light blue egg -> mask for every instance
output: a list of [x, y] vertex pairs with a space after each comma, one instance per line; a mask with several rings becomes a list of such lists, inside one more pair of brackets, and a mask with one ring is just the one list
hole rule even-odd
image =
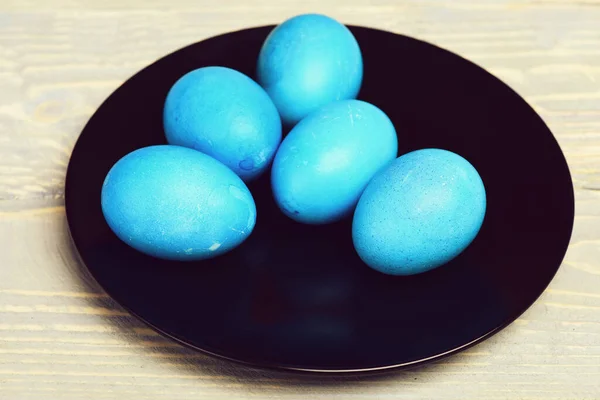
[[225, 164], [245, 181], [252, 180], [264, 172], [271, 162], [281, 140], [281, 121], [276, 108], [266, 92], [249, 77], [235, 70], [223, 67], [204, 67], [188, 73], [178, 80], [170, 90], [165, 101], [163, 119], [165, 132], [168, 143], [195, 149], [209, 155]]
[[356, 208], [353, 221], [353, 239], [355, 248], [363, 261], [375, 270], [392, 275], [411, 275], [427, 271], [445, 264], [460, 254], [476, 237], [483, 222], [486, 210], [486, 195], [483, 182], [475, 168], [464, 158], [454, 153], [439, 149], [423, 149], [406, 154], [398, 158], [373, 178], [362, 195]]
[[336, 221], [351, 213], [366, 185], [375, 173], [395, 158], [397, 154], [397, 137], [393, 124], [383, 111], [371, 104], [357, 100], [345, 100], [330, 104], [311, 114], [297, 124], [283, 141], [275, 157], [272, 170], [272, 187], [275, 199], [278, 205], [285, 214], [297, 221], [310, 224], [322, 224]]
[[293, 125], [311, 112], [333, 101], [356, 98], [361, 86], [363, 75], [363, 65], [361, 52], [358, 44], [352, 33], [344, 25], [329, 17], [317, 14], [306, 14], [291, 18], [276, 27], [265, 40], [259, 55], [257, 71], [259, 82], [270, 95], [278, 109], [285, 124]]
[[177, 146], [162, 145], [143, 148], [130, 153], [118, 161], [107, 174], [102, 188], [101, 201], [103, 214], [109, 226], [120, 239], [132, 247], [142, 252], [159, 258], [175, 260], [197, 260], [213, 257], [231, 250], [245, 240], [253, 230], [256, 218], [256, 207], [252, 196], [243, 181], [227, 167], [213, 158], [194, 150]]

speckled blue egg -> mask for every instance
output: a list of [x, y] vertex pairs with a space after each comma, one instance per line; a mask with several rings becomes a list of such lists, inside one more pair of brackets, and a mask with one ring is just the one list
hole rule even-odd
[[427, 271], [442, 265], [459, 255], [476, 237], [483, 222], [486, 209], [486, 195], [483, 182], [475, 168], [464, 158], [454, 153], [439, 149], [423, 149], [406, 154], [398, 158], [374, 177], [361, 196], [354, 214], [352, 233], [355, 248], [363, 261], [375, 270], [392, 275], [411, 275]]
[[324, 224], [338, 220], [351, 213], [366, 185], [376, 172], [394, 159], [397, 154], [397, 138], [395, 128], [385, 113], [375, 106], [359, 100], [346, 100], [332, 103], [312, 113], [297, 124], [283, 141], [274, 159], [272, 171], [272, 187], [275, 199], [280, 209], [291, 218], [299, 222], [311, 224]]
[[356, 98], [361, 86], [363, 75], [363, 63], [360, 48], [353, 34], [344, 25], [329, 17], [317, 14], [306, 14], [291, 18], [279, 25], [269, 34], [262, 47], [259, 55], [257, 71], [259, 82], [270, 95], [278, 109], [285, 124], [294, 125], [311, 112], [333, 101]]
[[243, 181], [222, 163], [198, 151], [178, 146], [162, 145], [143, 148], [126, 155], [115, 164], [106, 176], [101, 193], [102, 211], [109, 226], [120, 239], [132, 247], [146, 254], [160, 258], [174, 260], [197, 260], [213, 257], [231, 250], [245, 240], [253, 230], [256, 218], [256, 207], [252, 196]]
[[168, 143], [195, 149], [220, 161], [226, 165], [245, 181], [249, 181], [260, 175], [269, 165], [281, 140], [281, 120], [274, 104], [265, 91], [249, 77], [235, 70], [223, 67], [205, 67], [190, 72], [179, 79], [170, 90], [165, 101], [163, 119], [165, 132]]

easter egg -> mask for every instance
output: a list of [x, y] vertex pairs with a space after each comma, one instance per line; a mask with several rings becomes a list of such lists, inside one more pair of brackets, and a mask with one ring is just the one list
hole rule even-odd
[[363, 65], [361, 51], [355, 38], [348, 28], [330, 17], [317, 14], [306, 14], [291, 18], [276, 27], [267, 37], [259, 54], [257, 70], [258, 80], [272, 98], [284, 122], [289, 125], [294, 125], [311, 112], [333, 101], [356, 98], [361, 86], [363, 75]]
[[452, 152], [440, 149], [424, 149], [411, 152], [398, 158], [374, 177], [364, 191], [357, 205], [353, 219], [352, 235], [355, 248], [362, 260], [373, 269], [392, 275], [410, 275], [424, 272], [443, 265], [457, 256], [475, 239], [483, 222], [486, 210], [486, 195], [484, 185], [477, 171], [466, 159]]
[[231, 250], [245, 240], [254, 228], [256, 217], [256, 207], [252, 196], [243, 181], [222, 163], [200, 152], [179, 146], [159, 145], [136, 150], [122, 158], [109, 170], [102, 187], [101, 198], [102, 210], [106, 221], [114, 233], [128, 245], [146, 254], [160, 258], [174, 260], [197, 260], [213, 257]]
[[169, 91], [164, 106], [163, 120], [167, 143], [195, 149], [220, 161], [232, 170], [245, 181], [249, 181], [258, 176], [269, 166], [281, 140], [281, 121], [275, 106], [265, 91], [249, 77], [235, 70], [223, 67], [204, 67], [190, 72], [179, 79]]
[[359, 100], [345, 100], [330, 104], [309, 115], [296, 125], [282, 143], [274, 160], [271, 175], [273, 194], [280, 209], [288, 216], [296, 221], [311, 224], [322, 224], [336, 221], [351, 213], [366, 185], [375, 173], [395, 158], [397, 154], [397, 138], [394, 126], [385, 113], [375, 106]]

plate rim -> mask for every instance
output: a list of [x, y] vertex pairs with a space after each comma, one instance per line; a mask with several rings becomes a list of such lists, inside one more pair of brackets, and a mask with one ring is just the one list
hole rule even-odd
[[174, 54], [199, 44], [205, 41], [216, 39], [227, 35], [259, 30], [272, 29], [277, 26], [276, 24], [251, 26], [209, 36], [195, 42], [177, 48], [164, 55], [157, 58], [142, 68], [137, 70], [111, 91], [89, 117], [78, 135], [70, 155], [65, 177], [65, 212], [71, 249], [79, 265], [78, 269], [84, 268], [96, 284], [100, 288], [120, 307], [147, 326], [161, 335], [187, 348], [208, 356], [214, 359], [232, 362], [240, 366], [274, 371], [295, 373], [301, 376], [363, 376], [409, 370], [443, 360], [483, 342], [509, 326], [535, 304], [553, 281], [562, 265], [571, 242], [574, 227], [575, 211], [575, 194], [571, 170], [564, 153], [556, 137], [541, 115], [533, 108], [529, 102], [507, 83], [502, 80], [482, 66], [468, 59], [457, 53], [425, 40], [395, 32], [361, 25], [345, 24], [351, 31], [356, 29], [388, 34], [405, 38], [433, 47], [469, 63], [479, 69], [500, 83], [527, 106], [529, 110], [543, 125], [548, 131], [560, 154], [560, 160], [566, 169], [570, 189], [569, 194], [572, 206], [569, 212], [571, 216], [567, 245], [558, 265], [531, 302], [505, 321], [481, 336], [469, 342], [439, 354], [417, 360], [404, 363], [374, 367], [346, 369], [322, 369], [308, 368], [280, 365], [276, 363], [264, 363], [234, 358], [196, 346], [167, 332], [151, 323], [121, 302], [97, 280], [96, 275], [86, 264], [81, 254], [80, 249], [72, 234], [73, 221], [69, 211], [71, 185], [69, 183], [73, 168], [72, 156], [81, 144], [81, 137], [98, 113], [120, 88], [126, 85], [135, 77], [164, 59]]

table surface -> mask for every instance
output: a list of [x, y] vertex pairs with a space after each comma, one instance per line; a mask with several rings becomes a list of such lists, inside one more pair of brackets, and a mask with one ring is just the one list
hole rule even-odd
[[[346, 399], [403, 398], [460, 399], [600, 399], [600, 0], [459, 0], [455, 1], [345, 0], [232, 0], [166, 0], [1, 0], [0, 7], [0, 396], [3, 400], [87, 398], [92, 399], [276, 399], [333, 398]], [[427, 40], [471, 59], [507, 82], [541, 114], [556, 136], [566, 156], [573, 175], [577, 205], [573, 238], [563, 265], [545, 293], [521, 318], [491, 339], [445, 361], [419, 369], [366, 379], [305, 377], [241, 367], [192, 352], [158, 335], [114, 303], [82, 269], [70, 244], [64, 210], [64, 178], [71, 151], [84, 124], [101, 102], [130, 75], [159, 57], [185, 45], [216, 34], [251, 26], [278, 23], [291, 15], [319, 11], [347, 23], [386, 29]]]

